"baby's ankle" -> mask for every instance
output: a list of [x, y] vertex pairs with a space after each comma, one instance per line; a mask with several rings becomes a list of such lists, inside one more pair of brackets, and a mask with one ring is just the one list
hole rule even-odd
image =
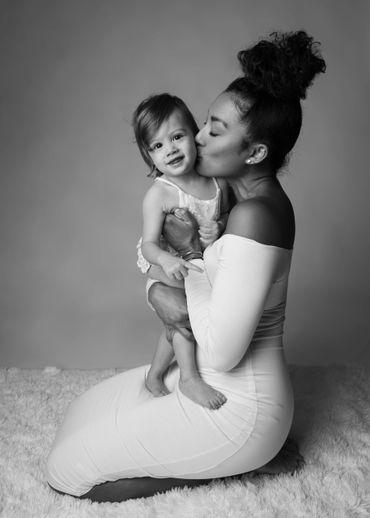
[[199, 373], [196, 371], [180, 371], [180, 381], [184, 383], [192, 379], [196, 380], [196, 379], [200, 378]]

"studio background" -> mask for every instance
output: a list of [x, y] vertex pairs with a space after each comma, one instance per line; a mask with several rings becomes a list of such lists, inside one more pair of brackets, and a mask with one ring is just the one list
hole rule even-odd
[[0, 362], [3, 367], [40, 367], [53, 365], [65, 368], [130, 367], [149, 362], [162, 326], [145, 303], [145, 280], [136, 267], [136, 243], [141, 231], [141, 201], [152, 181], [134, 143], [130, 122], [133, 110], [141, 100], [151, 94], [167, 91], [185, 99], [201, 126], [211, 101], [239, 74], [236, 52], [272, 31], [304, 29], [322, 43], [322, 51], [327, 63], [327, 73], [318, 77], [304, 102], [303, 128], [287, 171], [281, 179], [296, 210], [297, 234], [289, 291], [286, 327], [286, 352], [289, 363], [304, 364], [351, 363], [370, 364], [369, 341], [369, 172], [367, 167], [369, 147], [369, 1], [234, 0], [146, 1], [103, 0], [0, 0], [0, 212], [0, 261]]

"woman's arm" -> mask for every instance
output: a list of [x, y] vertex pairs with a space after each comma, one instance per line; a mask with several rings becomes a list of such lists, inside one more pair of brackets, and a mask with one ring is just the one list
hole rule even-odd
[[[190, 272], [185, 281], [188, 308], [191, 326], [198, 345], [212, 368], [222, 371], [230, 370], [237, 365], [244, 355], [254, 334], [264, 308], [269, 291], [279, 272], [283, 250], [255, 240], [259, 236], [258, 229], [253, 222], [255, 215], [246, 213], [238, 208], [230, 218], [226, 234], [214, 246], [220, 247], [216, 273], [212, 287], [206, 273]], [[203, 264], [201, 260], [195, 258], [194, 263], [202, 268]], [[243, 236], [240, 232], [241, 227], [252, 237]], [[240, 225], [240, 215], [245, 220]], [[232, 233], [235, 228], [238, 235]]]
[[[231, 369], [237, 365], [245, 353], [253, 336], [263, 311], [268, 294], [275, 279], [279, 261], [279, 251], [275, 249], [240, 236], [226, 234], [217, 245], [221, 248], [214, 283], [211, 287], [206, 273], [190, 272], [185, 282], [188, 309], [192, 330], [199, 347], [207, 358], [209, 365], [216, 370], [226, 371]], [[196, 259], [194, 263], [202, 268], [202, 260]]]

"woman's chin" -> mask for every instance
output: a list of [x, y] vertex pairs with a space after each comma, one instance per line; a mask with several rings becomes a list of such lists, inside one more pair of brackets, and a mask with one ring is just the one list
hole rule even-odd
[[205, 176], [208, 177], [213, 176], [212, 172], [207, 168], [205, 162], [204, 164], [204, 160], [199, 158], [196, 163], [195, 165], [195, 169], [197, 173], [201, 176]]

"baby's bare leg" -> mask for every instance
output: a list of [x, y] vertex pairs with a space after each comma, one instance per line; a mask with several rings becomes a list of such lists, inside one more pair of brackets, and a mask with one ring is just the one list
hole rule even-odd
[[201, 377], [196, 366], [195, 355], [195, 343], [186, 338], [177, 330], [173, 336], [173, 347], [175, 352], [175, 356], [180, 370], [180, 374], [179, 387], [182, 393], [196, 403], [211, 409], [217, 409], [226, 402], [226, 397], [221, 393], [206, 383]]
[[225, 396], [208, 385], [203, 381], [198, 372], [195, 360], [195, 347], [194, 340], [189, 330], [190, 325], [187, 311], [185, 291], [181, 289], [170, 287], [161, 283], [156, 283], [151, 286], [148, 295], [151, 303], [155, 309], [158, 315], [166, 326], [169, 338], [172, 342], [175, 352], [176, 359], [180, 369], [180, 381], [179, 386], [181, 390], [187, 397], [200, 404], [209, 408], [217, 408], [223, 404], [226, 400]]
[[150, 369], [148, 372], [145, 384], [148, 390], [156, 397], [168, 395], [169, 392], [163, 381], [163, 377], [174, 356], [173, 348], [166, 337], [166, 331], [163, 330], [158, 343], [152, 362]]

